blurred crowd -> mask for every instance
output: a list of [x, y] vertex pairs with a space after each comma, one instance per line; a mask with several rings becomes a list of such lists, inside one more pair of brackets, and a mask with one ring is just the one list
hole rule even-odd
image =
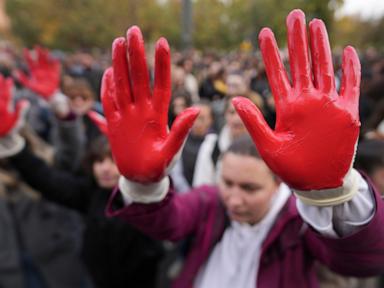
[[[40, 57], [39, 48], [24, 53], [6, 41], [0, 45], [0, 74], [14, 79], [14, 93], [16, 100], [27, 99], [31, 104], [26, 119], [26, 124], [21, 133], [28, 143], [27, 148], [10, 159], [0, 159], [0, 284], [0, 288], [101, 287], [169, 287], [171, 280], [176, 277], [191, 239], [178, 243], [172, 243], [153, 240], [118, 219], [107, 218], [104, 212], [110, 193], [117, 184], [119, 173], [114, 163], [106, 137], [95, 122], [95, 117], [104, 113], [99, 99], [103, 71], [110, 66], [111, 54], [107, 51], [78, 51], [71, 53], [50, 50], [49, 56], [60, 61], [60, 96], [50, 99], [25, 86], [18, 75], [31, 75], [31, 63]], [[179, 159], [171, 171], [172, 184], [179, 193], [187, 193], [193, 187], [216, 183], [217, 171], [220, 167], [220, 154], [227, 149], [234, 139], [246, 134], [247, 130], [230, 101], [233, 96], [246, 96], [262, 111], [268, 124], [273, 128], [276, 116], [273, 99], [260, 53], [246, 46], [235, 52], [221, 53], [195, 51], [172, 51], [172, 94], [168, 116], [170, 127], [179, 113], [189, 106], [199, 107], [201, 111], [190, 132]], [[372, 49], [359, 52], [362, 68], [362, 80], [360, 102], [361, 133], [355, 161], [356, 168], [369, 175], [380, 192], [384, 195], [384, 56]], [[377, 279], [362, 280], [341, 277], [319, 268], [321, 287], [380, 287]], [[334, 60], [337, 88], [341, 81], [341, 52], [335, 51]], [[153, 80], [153, 52], [147, 52], [149, 72]], [[281, 50], [281, 56], [289, 71], [287, 51]]]

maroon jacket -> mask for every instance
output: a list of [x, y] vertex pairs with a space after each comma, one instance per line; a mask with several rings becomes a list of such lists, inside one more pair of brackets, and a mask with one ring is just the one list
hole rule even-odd
[[[294, 196], [290, 197], [280, 213], [275, 223], [262, 246], [261, 261], [257, 281], [257, 287], [262, 288], [307, 287], [318, 287], [313, 265], [316, 259], [322, 262], [333, 270], [341, 274], [355, 276], [369, 276], [384, 273], [384, 212], [383, 201], [374, 189], [370, 188], [375, 196], [376, 210], [374, 217], [368, 224], [355, 234], [341, 239], [332, 239], [323, 237], [306, 225], [298, 214]], [[189, 236], [194, 237], [182, 271], [172, 287], [183, 288], [192, 287], [200, 267], [206, 262], [213, 248], [223, 234], [227, 223], [225, 210], [220, 201], [216, 187], [203, 186], [188, 193], [180, 195], [170, 191], [163, 201], [153, 204], [133, 204], [116, 210], [116, 205], [122, 203], [117, 200], [118, 190], [114, 191], [107, 208], [107, 215], [120, 217], [153, 237], [160, 239], [179, 240]]]

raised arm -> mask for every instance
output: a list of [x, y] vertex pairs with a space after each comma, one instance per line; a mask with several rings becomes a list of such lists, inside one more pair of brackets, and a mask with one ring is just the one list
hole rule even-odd
[[267, 165], [305, 201], [320, 205], [332, 205], [350, 200], [355, 191], [336, 191], [327, 197], [309, 192], [315, 190], [333, 189], [342, 187], [350, 173], [358, 138], [360, 125], [358, 110], [360, 79], [360, 62], [354, 49], [350, 46], [344, 49], [342, 66], [343, 74], [341, 88], [338, 94], [335, 85], [332, 58], [326, 29], [324, 24], [321, 20], [315, 19], [310, 23], [310, 49], [308, 43], [304, 12], [295, 9], [287, 18], [288, 44], [292, 84], [289, 79], [279, 55], [279, 51], [272, 31], [266, 27], [261, 31], [259, 37], [260, 47], [265, 65], [268, 78], [276, 105], [277, 120], [275, 130], [269, 127], [257, 107], [244, 98], [235, 98], [233, 102], [235, 107], [251, 135], [260, 153]]
[[167, 125], [167, 115], [171, 92], [170, 61], [170, 50], [167, 42], [163, 37], [156, 43], [155, 68], [155, 77], [153, 91], [150, 87], [149, 76], [145, 55], [143, 39], [139, 28], [134, 26], [127, 31], [127, 38], [119, 37], [113, 43], [112, 67], [105, 72], [102, 84], [102, 101], [108, 125], [108, 131], [109, 139], [115, 160], [121, 174], [129, 180], [145, 184], [158, 181], [166, 175], [166, 169], [182, 145], [186, 136], [198, 113], [196, 108], [186, 109], [178, 118], [169, 132]]
[[259, 40], [268, 78], [276, 104], [277, 120], [274, 130], [267, 125], [260, 111], [247, 99], [237, 98], [232, 101], [244, 122], [265, 162], [278, 176], [292, 188], [298, 198], [297, 205], [300, 215], [313, 229], [309, 229], [305, 235], [309, 252], [332, 268], [341, 273], [359, 276], [365, 276], [384, 272], [384, 217], [382, 200], [372, 188], [352, 166], [358, 138], [360, 125], [358, 112], [360, 77], [360, 63], [355, 51], [351, 46], [344, 49], [342, 65], [343, 75], [340, 91], [336, 92], [331, 52], [324, 23], [316, 18], [309, 23], [310, 40], [308, 45], [305, 16], [301, 10], [294, 10], [287, 16], [288, 44], [292, 84], [290, 81], [280, 58], [275, 39], [270, 29], [264, 29], [260, 32]]
[[69, 174], [50, 167], [43, 161], [34, 155], [26, 148], [24, 139], [18, 135], [18, 130], [22, 125], [25, 112], [28, 106], [28, 102], [24, 101], [19, 101], [13, 108], [12, 99], [12, 92], [13, 84], [11, 79], [5, 79], [0, 76], [0, 158], [10, 157], [10, 160], [26, 182], [41, 193], [46, 197], [56, 202], [81, 210], [85, 207], [86, 201], [88, 182], [80, 180]]
[[[153, 236], [164, 238], [180, 238], [184, 234], [192, 231], [199, 217], [191, 217], [196, 211], [200, 209], [198, 197], [193, 199], [175, 197], [172, 193], [168, 195], [169, 185], [168, 169], [181, 148], [184, 142], [188, 132], [199, 112], [198, 108], [190, 108], [184, 111], [175, 121], [170, 131], [167, 125], [168, 108], [171, 95], [171, 75], [170, 50], [167, 42], [163, 37], [156, 42], [154, 83], [152, 90], [149, 80], [149, 72], [147, 66], [142, 35], [138, 27], [134, 26], [129, 29], [126, 36], [115, 39], [112, 49], [112, 67], [105, 72], [102, 84], [102, 101], [107, 123], [107, 128], [102, 121], [98, 121], [108, 135], [114, 158], [122, 176], [119, 182], [119, 187], [127, 203], [133, 203], [118, 211], [112, 211], [112, 204], [108, 208], [108, 215], [119, 215]], [[148, 231], [148, 227], [153, 227], [152, 232]]]

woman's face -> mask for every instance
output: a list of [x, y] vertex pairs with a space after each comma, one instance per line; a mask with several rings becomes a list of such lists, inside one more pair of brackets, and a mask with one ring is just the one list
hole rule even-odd
[[227, 123], [231, 136], [233, 139], [245, 134], [247, 131], [245, 126], [240, 117], [236, 111], [232, 103], [230, 103], [225, 113], [226, 125]]
[[278, 189], [279, 184], [272, 173], [263, 160], [250, 156], [245, 156], [228, 152], [223, 155], [221, 173], [219, 181], [219, 186], [220, 196], [227, 210], [229, 217], [233, 220], [242, 223], [255, 224], [262, 220], [270, 208], [271, 199]]
[[241, 75], [229, 75], [226, 80], [226, 84], [228, 88], [227, 91], [227, 95], [230, 97], [241, 96], [245, 96], [245, 95], [247, 91], [247, 87], [245, 82]]
[[194, 106], [200, 108], [200, 112], [193, 125], [191, 129], [191, 133], [196, 136], [205, 136], [208, 132], [213, 123], [212, 114], [211, 108], [207, 105], [196, 105]]
[[185, 99], [182, 97], [176, 97], [173, 101], [172, 103], [173, 107], [173, 111], [174, 115], [178, 115], [184, 110], [187, 108], [187, 104]]
[[93, 174], [95, 178], [97, 183], [101, 188], [110, 189], [114, 188], [118, 183], [118, 180], [120, 175], [117, 167], [112, 158], [107, 156], [101, 160], [97, 161], [94, 162], [92, 167], [93, 169]]
[[80, 89], [71, 89], [67, 94], [69, 101], [71, 109], [76, 115], [80, 116], [84, 115], [89, 111], [90, 111], [94, 104], [94, 100], [91, 96], [86, 93], [85, 93]]

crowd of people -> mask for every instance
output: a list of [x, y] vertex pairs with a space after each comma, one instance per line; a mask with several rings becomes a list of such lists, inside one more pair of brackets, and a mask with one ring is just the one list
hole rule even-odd
[[[381, 287], [380, 276], [384, 271], [384, 230], [384, 213], [380, 196], [384, 194], [384, 58], [375, 50], [358, 51], [361, 64], [361, 86], [359, 104], [360, 130], [351, 123], [348, 131], [355, 129], [357, 146], [355, 160], [351, 154], [342, 177], [353, 173], [358, 193], [341, 202], [321, 206], [308, 200], [301, 191], [342, 186], [321, 187], [322, 172], [315, 171], [320, 179], [318, 186], [303, 185], [306, 179], [292, 179], [290, 173], [280, 168], [276, 155], [285, 153], [283, 148], [270, 157], [268, 149], [262, 149], [259, 131], [250, 127], [253, 104], [266, 120], [263, 132], [283, 127], [281, 116], [287, 104], [275, 96], [277, 83], [271, 83], [272, 66], [279, 64], [276, 55], [281, 56], [279, 71], [287, 69], [294, 84], [304, 80], [297, 70], [304, 61], [297, 60], [299, 67], [294, 68], [295, 55], [303, 56], [291, 45], [301, 45], [300, 40], [292, 40], [303, 26], [288, 25], [288, 49], [278, 49], [267, 41], [272, 39], [268, 31], [260, 34], [260, 45], [260, 49], [220, 53], [191, 50], [182, 52], [174, 51], [168, 64], [169, 46], [163, 38], [154, 46], [155, 56], [146, 62], [141, 32], [137, 27], [130, 28], [127, 38], [115, 39], [112, 51], [93, 54], [81, 51], [70, 54], [38, 47], [18, 53], [13, 45], [3, 42], [0, 49], [0, 226], [0, 288], [52, 288], [160, 287], [195, 287], [256, 287], [298, 287], [329, 287]], [[335, 94], [350, 90], [346, 83], [349, 71], [341, 52], [333, 55]], [[301, 119], [285, 118], [299, 126], [306, 114], [318, 111], [307, 103]], [[346, 149], [355, 143], [332, 142], [333, 133], [327, 133], [328, 142]], [[296, 10], [287, 17], [294, 23], [302, 23], [302, 14]], [[293, 144], [286, 144], [295, 148], [291, 162], [306, 156]], [[231, 101], [238, 96], [246, 97], [249, 103]], [[313, 39], [312, 52], [322, 46]], [[291, 191], [292, 186], [302, 202], [297, 202]], [[314, 82], [327, 82], [315, 73]], [[281, 89], [285, 81], [281, 75], [278, 81]], [[311, 26], [321, 30], [323, 26], [315, 22]], [[234, 190], [241, 195], [237, 198], [230, 195]], [[318, 123], [329, 121], [318, 116]], [[156, 108], [150, 111], [148, 100]], [[314, 130], [318, 132], [323, 128], [318, 125]], [[333, 175], [342, 168], [334, 168]], [[171, 128], [168, 140], [167, 127]]]

